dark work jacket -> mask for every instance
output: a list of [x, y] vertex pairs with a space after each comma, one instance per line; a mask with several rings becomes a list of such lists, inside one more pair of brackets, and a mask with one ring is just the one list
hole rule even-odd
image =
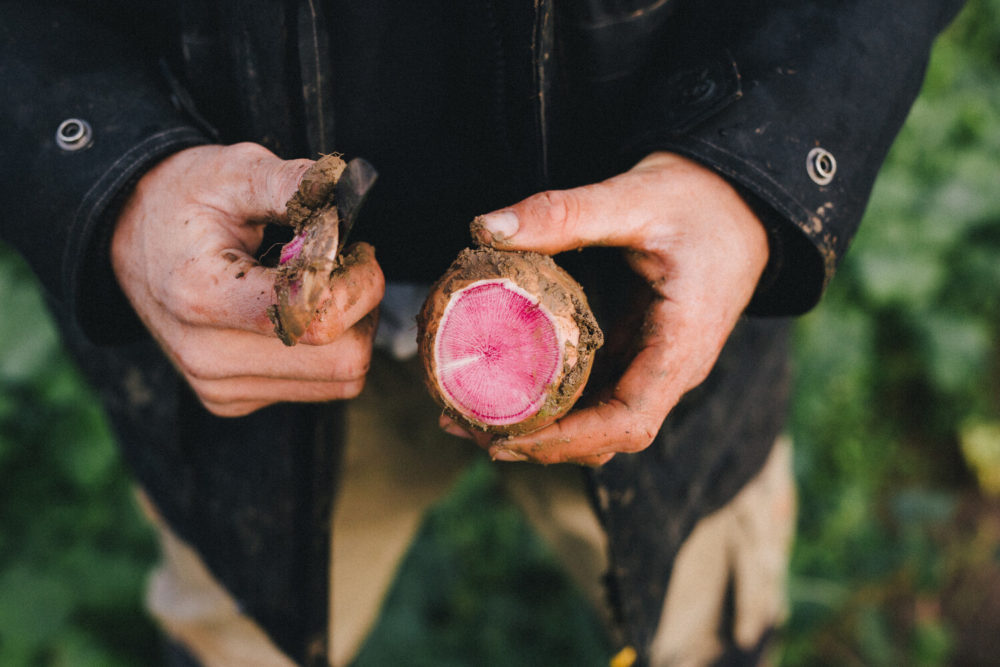
[[[0, 4], [0, 142], [1, 237], [25, 255], [44, 285], [69, 347], [98, 389], [132, 470], [175, 530], [196, 548], [246, 611], [297, 661], [312, 662], [322, 653], [329, 506], [341, 420], [339, 405], [278, 405], [242, 419], [216, 419], [201, 408], [131, 312], [109, 270], [108, 247], [116, 211], [131, 185], [158, 160], [184, 148], [209, 142], [255, 141], [288, 159], [334, 150], [367, 156], [387, 175], [365, 211], [358, 233], [374, 242], [388, 278], [432, 281], [465, 242], [469, 217], [546, 188], [578, 185], [620, 172], [653, 150], [675, 151], [715, 169], [743, 193], [768, 228], [772, 259], [750, 307], [707, 381], [684, 398], [647, 451], [618, 457], [589, 475], [598, 512], [610, 536], [612, 567], [608, 581], [627, 639], [645, 657], [677, 549], [697, 520], [726, 502], [759, 470], [784, 420], [788, 319], [815, 305], [858, 225], [878, 169], [921, 84], [932, 40], [956, 12], [960, 2], [682, 0], [566, 2], [555, 10], [547, 0], [436, 3], [428, 38], [447, 37], [467, 76], [471, 103], [452, 133], [405, 125], [405, 115], [387, 117], [386, 127], [412, 134], [434, 178], [406, 177], [403, 154], [378, 133], [363, 134], [365, 114], [390, 113], [393, 100], [365, 94], [365, 84], [397, 49], [405, 51], [408, 22], [421, 17], [392, 3], [292, 0], [61, 3], [37, 1]], [[567, 259], [611, 328], [617, 323], [633, 290], [616, 255], [589, 250]], [[484, 151], [478, 179], [449, 190], [448, 180], [469, 171], [460, 147], [473, 144]], [[68, 117], [89, 122], [90, 138], [73, 145], [56, 142], [56, 128]], [[433, 104], [441, 90], [430, 89], [422, 101]]]

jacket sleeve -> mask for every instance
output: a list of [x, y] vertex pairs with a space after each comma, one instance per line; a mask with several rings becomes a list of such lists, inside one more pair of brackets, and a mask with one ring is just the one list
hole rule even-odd
[[18, 250], [32, 266], [55, 305], [71, 313], [93, 341], [104, 342], [121, 337], [123, 329], [134, 332], [137, 322], [115, 281], [107, 253], [115, 214], [132, 184], [157, 161], [176, 151], [208, 141], [172, 103], [169, 89], [159, 83], [155, 42], [148, 35], [169, 33], [168, 26], [134, 8], [143, 3], [111, 7], [99, 2], [59, 5], [42, 2], [0, 3], [0, 82], [5, 93], [0, 103], [0, 199], [5, 210], [0, 220], [0, 238]]
[[696, 2], [681, 6], [668, 23], [667, 48], [648, 76], [625, 152], [636, 157], [655, 150], [670, 150], [700, 161], [727, 177], [745, 194], [769, 229], [773, 258], [751, 306], [751, 313], [776, 315], [799, 314], [811, 308], [819, 299], [860, 222], [877, 173], [922, 84], [933, 40], [958, 10], [962, 2], [917, 0], [861, 0], [840, 2]]

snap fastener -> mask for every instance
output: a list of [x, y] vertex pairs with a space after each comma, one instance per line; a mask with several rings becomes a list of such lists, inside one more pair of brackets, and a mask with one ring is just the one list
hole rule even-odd
[[712, 96], [716, 88], [715, 82], [710, 79], [701, 79], [690, 88], [686, 96], [686, 100], [690, 103], [700, 103], [706, 100]]
[[74, 118], [70, 118], [61, 122], [57, 129], [55, 137], [57, 145], [64, 151], [76, 151], [84, 149], [91, 145], [93, 138], [92, 128], [85, 120]]
[[832, 181], [837, 169], [837, 163], [832, 153], [820, 147], [816, 147], [808, 152], [806, 164], [808, 175], [815, 183], [822, 186], [828, 184]]

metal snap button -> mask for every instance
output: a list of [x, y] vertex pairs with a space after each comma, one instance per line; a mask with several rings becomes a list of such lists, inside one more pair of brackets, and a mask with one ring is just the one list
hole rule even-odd
[[716, 88], [715, 82], [712, 79], [702, 78], [690, 88], [686, 96], [686, 101], [694, 104], [704, 102], [712, 96]]
[[61, 122], [57, 129], [55, 137], [57, 145], [64, 151], [76, 151], [84, 149], [90, 146], [93, 140], [93, 135], [91, 126], [85, 120], [74, 118], [70, 118]]
[[837, 169], [837, 163], [832, 153], [820, 147], [815, 147], [808, 153], [806, 163], [807, 171], [810, 178], [817, 184], [822, 186], [828, 184], [832, 181]]

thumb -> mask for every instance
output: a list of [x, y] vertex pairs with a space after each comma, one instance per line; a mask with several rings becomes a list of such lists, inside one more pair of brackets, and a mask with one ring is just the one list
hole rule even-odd
[[262, 146], [251, 144], [238, 144], [227, 148], [231, 153], [225, 164], [235, 171], [233, 183], [244, 183], [245, 187], [234, 190], [231, 204], [233, 213], [242, 219], [253, 221], [283, 221], [286, 217], [286, 203], [297, 191], [304, 175], [316, 163], [307, 159], [283, 160]]
[[622, 190], [621, 177], [600, 183], [567, 190], [556, 190], [539, 193], [509, 207], [477, 217], [469, 227], [475, 242], [505, 250], [531, 250], [547, 254], [554, 254], [593, 245], [616, 246], [628, 246], [633, 239], [634, 201], [630, 201]]

